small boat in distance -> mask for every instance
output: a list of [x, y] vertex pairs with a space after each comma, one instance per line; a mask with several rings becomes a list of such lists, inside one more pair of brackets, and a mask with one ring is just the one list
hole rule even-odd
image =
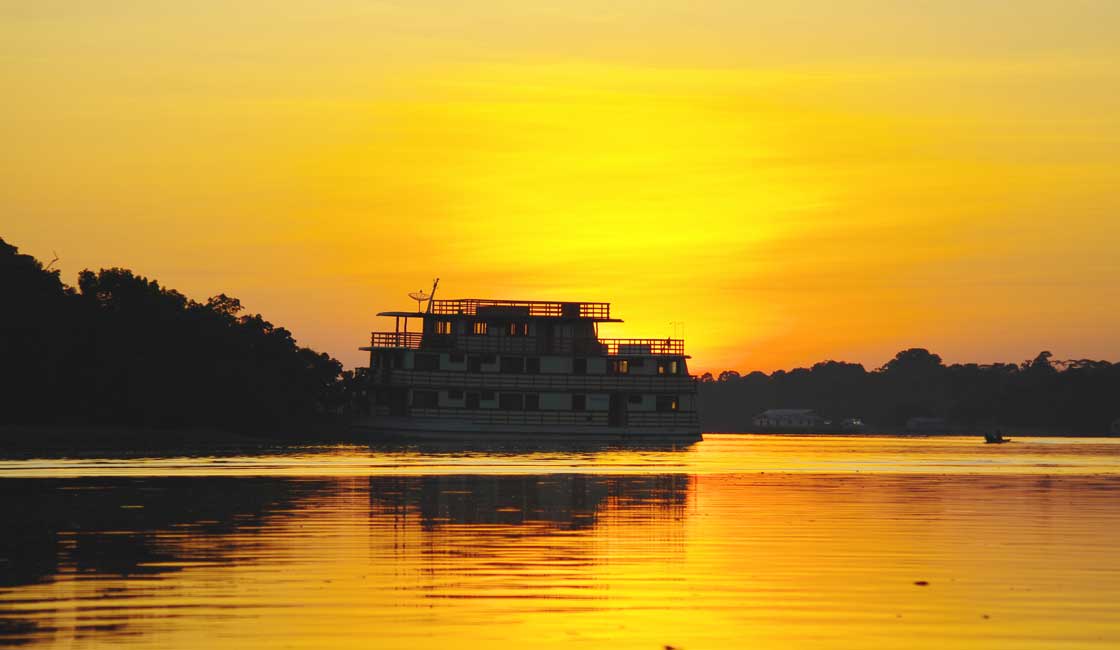
[[988, 433], [984, 434], [985, 442], [987, 444], [1000, 444], [1012, 441], [1011, 439], [1003, 437], [1001, 432], [998, 430], [993, 433]]
[[[622, 322], [611, 317], [609, 303], [475, 299], [434, 300], [438, 278], [430, 294], [409, 294], [417, 303], [417, 311], [386, 311], [377, 315], [396, 319], [394, 331], [372, 333], [370, 346], [359, 348], [370, 353], [370, 412], [354, 426], [371, 434], [442, 439], [534, 438], [590, 440], [669, 440], [693, 441], [701, 439], [694, 378], [689, 375], [683, 339], [607, 339], [598, 337], [598, 324]], [[409, 320], [420, 320], [419, 331], [409, 331]]]

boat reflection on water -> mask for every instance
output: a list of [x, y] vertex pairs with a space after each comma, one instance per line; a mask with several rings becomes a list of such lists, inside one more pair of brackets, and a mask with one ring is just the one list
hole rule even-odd
[[373, 517], [383, 514], [414, 518], [425, 528], [470, 524], [507, 525], [535, 525], [562, 530], [589, 528], [605, 515], [647, 519], [678, 519], [683, 516], [691, 478], [685, 475], [609, 476], [577, 474], [539, 476], [447, 476], [390, 478], [378, 477], [369, 479]]
[[[498, 475], [383, 476], [318, 479], [267, 477], [189, 477], [0, 480], [0, 502], [6, 503], [6, 534], [0, 537], [0, 646], [64, 638], [82, 639], [146, 634], [185, 615], [136, 605], [140, 599], [174, 599], [178, 610], [205, 609], [219, 605], [188, 597], [193, 576], [210, 576], [275, 562], [279, 555], [296, 551], [306, 574], [310, 563], [322, 562], [321, 573], [340, 572], [339, 561], [366, 563], [372, 558], [324, 545], [316, 549], [313, 530], [337, 538], [364, 537], [362, 520], [368, 522], [368, 541], [387, 553], [377, 564], [382, 570], [408, 554], [410, 563], [446, 554], [480, 557], [488, 548], [505, 563], [519, 561], [507, 545], [512, 538], [526, 540], [592, 529], [605, 520], [681, 522], [692, 479], [685, 475], [610, 475], [557, 474], [521, 476]], [[546, 554], [538, 543], [520, 564], [545, 566], [551, 581], [564, 580], [566, 570], [595, 562], [588, 549], [565, 542]], [[681, 549], [663, 525], [658, 526], [661, 552]], [[456, 573], [471, 573], [471, 561], [458, 560]], [[224, 601], [227, 616], [244, 601]], [[348, 570], [364, 571], [352, 563]]]

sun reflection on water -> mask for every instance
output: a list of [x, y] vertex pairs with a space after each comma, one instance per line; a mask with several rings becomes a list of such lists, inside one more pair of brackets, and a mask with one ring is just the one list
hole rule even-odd
[[[1039, 441], [991, 450], [963, 440], [715, 438], [685, 450], [506, 450], [490, 455], [412, 448], [303, 450], [296, 454], [173, 456], [151, 459], [29, 459], [5, 461], [0, 480], [6, 533], [0, 548], [0, 644], [96, 647], [510, 647], [770, 647], [777, 648], [1110, 647], [1120, 640], [1120, 564], [1113, 547], [1120, 526], [1119, 476], [1115, 441]], [[413, 458], [396, 474], [382, 467], [393, 456]], [[14, 470], [21, 462], [34, 465], [35, 479]]]

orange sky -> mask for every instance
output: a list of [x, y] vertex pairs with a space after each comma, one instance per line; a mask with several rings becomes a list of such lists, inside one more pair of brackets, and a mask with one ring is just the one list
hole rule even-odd
[[1021, 360], [1048, 348], [1057, 356], [1120, 359], [1120, 46], [1115, 38], [1120, 4], [1088, 1], [1042, 2], [841, 3], [647, 2], [489, 5], [442, 2], [42, 2], [7, 5], [0, 14], [0, 122], [6, 155], [0, 157], [0, 236], [44, 260], [58, 252], [67, 282], [83, 267], [126, 266], [200, 299], [224, 291], [293, 331], [300, 341], [356, 365], [378, 310], [408, 307], [406, 295], [440, 275], [442, 296], [610, 300], [626, 322], [610, 334], [666, 337], [681, 320], [696, 370], [787, 368], [833, 357], [878, 366], [903, 347], [927, 346], [950, 360]]

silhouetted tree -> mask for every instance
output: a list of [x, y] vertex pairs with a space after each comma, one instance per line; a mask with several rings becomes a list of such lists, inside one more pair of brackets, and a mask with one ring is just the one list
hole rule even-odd
[[963, 426], [981, 427], [1001, 424], [1089, 433], [1105, 433], [1109, 422], [1120, 415], [1120, 365], [1091, 360], [1055, 361], [1047, 350], [1021, 364], [956, 364], [946, 367], [939, 356], [919, 347], [902, 351], [876, 371], [868, 372], [860, 365], [837, 361], [819, 362], [809, 369], [777, 370], [769, 375], [755, 371], [743, 377], [721, 372], [719, 382], [700, 384], [702, 426], [709, 431], [751, 430], [751, 417], [769, 408], [809, 408], [836, 422], [847, 417], [861, 417], [874, 427], [901, 428], [911, 416], [938, 416]]
[[3, 301], [0, 310], [0, 417], [10, 421], [27, 420], [61, 400], [60, 385], [66, 381], [64, 370], [74, 345], [75, 316], [72, 290], [62, 284], [57, 270], [49, 270], [33, 257], [19, 253], [17, 248], [0, 239], [0, 295]]
[[201, 304], [126, 269], [114, 268], [80, 272], [77, 292], [61, 283], [58, 272], [44, 269], [40, 263], [0, 240], [0, 288], [8, 298], [0, 340], [4, 400], [0, 422], [65, 422], [156, 426], [204, 425], [230, 429], [282, 431], [301, 428], [321, 417], [346, 411], [353, 402], [355, 373], [344, 374], [340, 363], [328, 356], [298, 345], [288, 330], [273, 325], [260, 315], [243, 315], [240, 301], [222, 293]]

